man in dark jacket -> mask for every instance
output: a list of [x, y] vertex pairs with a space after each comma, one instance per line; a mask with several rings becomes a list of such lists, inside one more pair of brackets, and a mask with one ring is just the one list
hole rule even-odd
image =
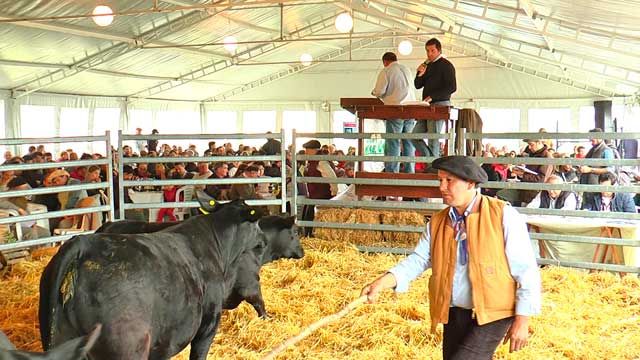
[[[596, 211], [625, 212], [635, 213], [636, 211], [635, 204], [632, 196], [628, 193], [618, 193], [605, 191], [598, 193], [586, 193], [584, 198], [583, 207], [584, 210]], [[610, 186], [615, 185], [617, 181], [615, 174], [607, 172], [598, 176], [599, 185]]]
[[[452, 63], [442, 56], [442, 46], [438, 39], [432, 38], [426, 42], [425, 47], [428, 59], [418, 66], [414, 84], [417, 89], [423, 89], [422, 94], [422, 100], [429, 102], [435, 106], [451, 106], [450, 97], [457, 90], [455, 69]], [[446, 119], [440, 120], [418, 121], [413, 129], [413, 133], [442, 133]], [[424, 144], [424, 140], [418, 139], [412, 141], [417, 150], [425, 156], [429, 156], [440, 157], [440, 148], [439, 139], [428, 139], [428, 150]]]

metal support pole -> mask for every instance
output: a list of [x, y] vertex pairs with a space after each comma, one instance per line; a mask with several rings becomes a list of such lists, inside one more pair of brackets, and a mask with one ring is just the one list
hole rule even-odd
[[113, 191], [114, 187], [113, 176], [113, 155], [111, 150], [111, 146], [110, 131], [106, 130], [106, 156], [108, 161], [107, 168], [107, 174], [105, 174], [106, 179], [109, 184], [107, 191], [108, 195], [110, 209], [109, 214], [109, 221], [115, 221], [114, 193]]
[[296, 130], [295, 127], [292, 131], [292, 151], [291, 155], [292, 161], [292, 191], [291, 212], [292, 216], [297, 216], [297, 198], [298, 194], [297, 187], [297, 173], [298, 169], [297, 160], [297, 155], [296, 134]]
[[286, 187], [287, 177], [286, 151], [285, 132], [284, 128], [281, 128], [281, 138], [280, 136], [281, 144], [281, 190], [280, 194], [281, 198], [281, 213], [286, 213], [287, 195]]
[[118, 169], [118, 189], [119, 189], [118, 193], [119, 197], [118, 202], [119, 200], [119, 213], [118, 220], [125, 220], [124, 198], [123, 173], [123, 149], [122, 130], [118, 130], [118, 135], [117, 161]]
[[466, 154], [466, 128], [461, 128], [460, 135], [459, 133], [460, 141], [460, 146], [458, 150], [457, 154], [463, 155], [465, 156], [469, 154]]

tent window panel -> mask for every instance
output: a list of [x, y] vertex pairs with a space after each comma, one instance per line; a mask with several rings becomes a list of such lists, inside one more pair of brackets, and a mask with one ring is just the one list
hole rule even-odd
[[[243, 114], [243, 133], [254, 134], [272, 132], [276, 131], [276, 111], [245, 111]], [[252, 146], [259, 149], [266, 141], [266, 139], [245, 139], [244, 145]]]
[[[208, 134], [234, 134], [239, 133], [238, 120], [238, 115], [236, 111], [208, 111], [207, 114], [206, 127], [205, 132]], [[221, 146], [225, 143], [230, 142], [235, 150], [241, 143], [245, 143], [241, 140], [235, 139], [230, 140], [228, 139], [211, 139], [216, 142], [216, 146]], [[204, 142], [201, 148], [199, 145], [198, 149], [201, 155], [208, 149], [208, 142]]]
[[[294, 129], [298, 132], [302, 133], [305, 132], [310, 133], [315, 132], [317, 128], [316, 123], [316, 111], [283, 111], [283, 116], [282, 127], [285, 131], [285, 142], [287, 147], [292, 141], [292, 130]], [[310, 139], [305, 138], [298, 138], [297, 141], [298, 148], [300, 148], [303, 143]]]
[[[20, 105], [20, 116], [21, 138], [49, 138], [57, 134], [55, 123], [55, 108], [51, 106]], [[28, 144], [20, 146], [20, 154], [27, 154], [29, 145], [33, 145], [37, 146], [39, 144]], [[51, 149], [47, 149], [49, 152]]]
[[[104, 135], [106, 131], [110, 131], [111, 146], [117, 147], [117, 140], [119, 127], [120, 113], [120, 108], [95, 108], [94, 111], [93, 135]], [[94, 142], [91, 150], [95, 153], [99, 153], [106, 156], [106, 146], [102, 143]]]
[[[59, 135], [61, 137], [68, 137], [85, 136], [89, 135], [89, 109], [85, 108], [61, 108], [60, 114]], [[67, 143], [60, 143], [59, 148], [64, 149], [71, 149], [79, 155], [84, 152], [91, 151], [92, 144], [87, 142], [71, 142]]]
[[[155, 127], [162, 134], [201, 134], [200, 117], [198, 112], [190, 111], [161, 111], [157, 113]], [[184, 150], [186, 150], [190, 144], [195, 144], [195, 141], [191, 140], [169, 140], [169, 145], [175, 145], [180, 147]], [[143, 133], [146, 131], [143, 127]]]
[[[518, 132], [520, 131], [520, 109], [514, 108], [481, 108], [479, 111], [483, 124], [483, 133], [495, 133]], [[501, 149], [505, 146], [507, 150], [518, 152], [522, 144], [520, 139], [484, 139], [482, 144], [487, 144], [489, 143], [497, 149]]]
[[[357, 128], [358, 120], [356, 116], [348, 111], [344, 110], [335, 111], [331, 114], [333, 115], [332, 128], [333, 133], [357, 133], [358, 129]], [[355, 139], [334, 138], [332, 142], [336, 145], [336, 149], [342, 150], [347, 155], [349, 147], [355, 147], [357, 150], [357, 140]]]

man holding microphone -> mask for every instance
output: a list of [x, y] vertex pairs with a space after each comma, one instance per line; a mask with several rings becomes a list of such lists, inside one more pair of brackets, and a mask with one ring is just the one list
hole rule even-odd
[[[456, 90], [456, 82], [455, 69], [452, 63], [442, 56], [442, 50], [441, 43], [435, 37], [426, 42], [425, 47], [428, 59], [417, 68], [417, 72], [414, 82], [416, 89], [423, 89], [422, 96], [423, 101], [430, 102], [431, 105], [440, 106], [451, 106], [450, 97]], [[439, 139], [428, 139], [428, 148], [424, 140], [418, 139], [413, 139], [412, 141], [417, 150], [424, 156], [429, 156], [440, 157], [440, 148]], [[413, 130], [413, 133], [442, 133], [446, 119], [436, 120], [418, 121]]]

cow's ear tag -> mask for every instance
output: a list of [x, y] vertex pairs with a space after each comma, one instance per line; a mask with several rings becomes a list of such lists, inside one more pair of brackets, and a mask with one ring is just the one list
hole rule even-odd
[[206, 215], [207, 215], [209, 214], [210, 213], [202, 208], [199, 208], [199, 211]]
[[216, 204], [215, 200], [210, 200], [209, 203], [210, 206], [214, 206]]
[[255, 210], [251, 210], [250, 213], [250, 215], [255, 215], [256, 211]]

